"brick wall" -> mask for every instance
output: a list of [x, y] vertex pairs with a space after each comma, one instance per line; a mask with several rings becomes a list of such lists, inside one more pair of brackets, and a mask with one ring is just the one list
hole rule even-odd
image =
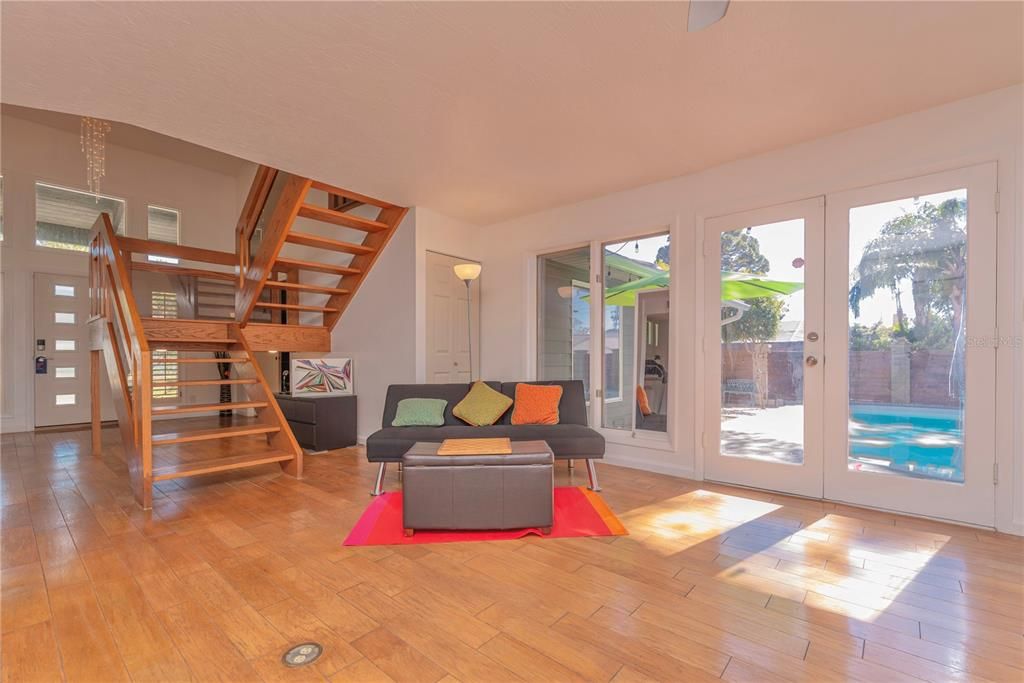
[[[949, 395], [949, 371], [952, 355], [950, 351], [919, 350], [910, 353], [910, 403], [918, 405], [953, 407], [959, 405], [959, 397]], [[892, 359], [890, 350], [873, 351], [855, 351], [850, 354], [850, 388], [851, 400], [856, 403], [892, 403], [891, 377]], [[799, 401], [802, 394], [803, 367], [803, 351], [801, 342], [780, 342], [771, 344], [768, 356], [768, 398], [790, 402]], [[723, 379], [753, 379], [752, 355], [743, 343], [724, 344], [722, 356]]]

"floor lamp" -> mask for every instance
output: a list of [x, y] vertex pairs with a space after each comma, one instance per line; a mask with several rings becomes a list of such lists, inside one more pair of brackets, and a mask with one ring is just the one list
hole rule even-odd
[[463, 263], [454, 265], [453, 269], [456, 276], [465, 283], [467, 290], [467, 329], [469, 356], [469, 363], [470, 381], [473, 381], [472, 331], [471, 329], [472, 323], [471, 283], [478, 278], [481, 272], [482, 266], [477, 263]]

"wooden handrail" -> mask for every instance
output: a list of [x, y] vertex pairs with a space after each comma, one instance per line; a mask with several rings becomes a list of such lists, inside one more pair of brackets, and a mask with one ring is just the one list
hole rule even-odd
[[119, 236], [118, 241], [122, 249], [133, 253], [167, 257], [215, 264], [233, 267], [237, 265], [238, 259], [235, 253], [200, 248], [175, 244], [153, 240], [148, 240]]
[[254, 231], [265, 207], [268, 197], [278, 173], [276, 169], [261, 164], [257, 169], [241, 212], [236, 228], [236, 243], [237, 263], [239, 267], [239, 283], [241, 286], [244, 275], [249, 266], [250, 260], [249, 245]]
[[128, 257], [121, 241], [128, 238], [118, 238], [108, 213], [101, 213], [94, 224], [90, 240], [90, 325], [100, 325], [98, 336], [102, 352], [106, 359], [107, 371], [112, 385], [130, 474], [136, 497], [143, 508], [151, 507], [152, 458], [151, 393], [151, 352], [136, 305], [127, 263]]
[[[272, 212], [267, 222], [259, 250], [243, 272], [239, 291], [236, 300], [236, 321], [243, 324], [248, 322], [265, 283], [274, 270], [276, 260], [307, 193], [311, 184], [310, 179], [285, 173], [279, 196], [273, 206], [266, 206], [263, 210]], [[242, 244], [242, 250], [248, 253], [248, 240]]]
[[178, 266], [171, 264], [143, 261], [132, 263], [132, 270], [140, 270], [158, 272], [183, 277], [191, 277], [223, 280], [233, 282], [237, 282], [237, 275], [232, 272], [225, 272]]

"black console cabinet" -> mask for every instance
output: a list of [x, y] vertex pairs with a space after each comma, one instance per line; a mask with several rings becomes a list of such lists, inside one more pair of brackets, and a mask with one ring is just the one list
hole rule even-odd
[[285, 394], [275, 394], [276, 398], [298, 442], [303, 448], [320, 451], [357, 445], [356, 401], [356, 395], [332, 396], [293, 396]]

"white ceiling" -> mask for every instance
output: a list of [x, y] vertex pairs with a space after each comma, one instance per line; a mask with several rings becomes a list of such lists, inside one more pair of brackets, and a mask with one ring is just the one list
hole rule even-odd
[[91, 115], [135, 124], [167, 135], [409, 205], [423, 205], [466, 220], [485, 223], [677, 175], [1020, 82], [1022, 78], [1022, 2], [733, 2], [726, 19], [700, 33], [686, 33], [687, 3], [296, 3], [56, 3], [3, 1], [2, 11], [2, 100], [16, 105]]

